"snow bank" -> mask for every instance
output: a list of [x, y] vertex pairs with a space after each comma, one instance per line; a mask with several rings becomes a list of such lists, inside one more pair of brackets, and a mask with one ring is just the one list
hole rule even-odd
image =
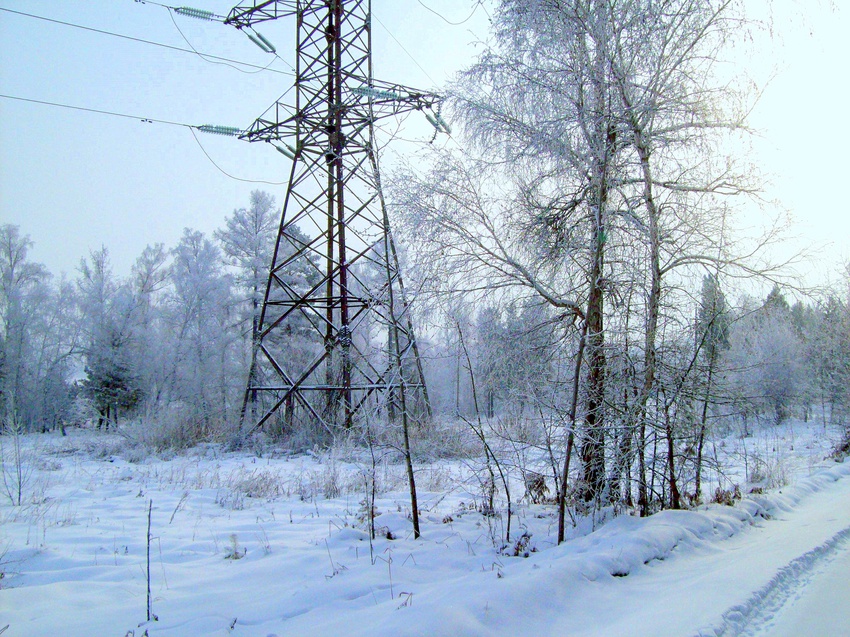
[[[635, 626], [611, 628], [612, 608], [624, 608], [623, 593], [631, 590], [630, 613], [648, 623], [643, 635], [660, 625], [653, 613], [661, 590], [677, 605], [668, 615], [692, 620], [688, 629], [705, 625], [704, 635], [733, 634], [782, 590], [791, 590], [792, 581], [845, 540], [837, 536], [784, 572], [758, 565], [766, 575], [739, 597], [712, 595], [710, 609], [694, 617], [693, 599], [671, 594], [682, 580], [667, 580], [660, 590], [658, 578], [695, 557], [720, 558], [723, 548], [749, 536], [745, 528], [781, 526], [772, 519], [792, 516], [819, 492], [850, 492], [826, 488], [850, 474], [850, 462], [830, 465], [776, 493], [749, 495], [732, 507], [711, 504], [694, 511], [666, 511], [645, 519], [623, 516], [610, 521], [594, 532], [547, 549], [553, 526], [552, 508], [518, 506], [512, 541], [525, 531], [533, 534], [528, 559], [504, 556], [499, 550], [503, 519], [484, 516], [470, 502], [475, 498], [458, 481], [449, 489], [424, 475], [420, 501], [428, 503], [421, 540], [412, 539], [404, 484], [393, 467], [385, 468], [382, 483], [390, 486], [376, 500], [378, 537], [371, 542], [364, 529], [362, 493], [347, 488], [337, 497], [322, 497], [328, 484], [342, 484], [350, 467], [310, 458], [257, 458], [216, 453], [131, 464], [117, 458], [92, 458], [56, 453], [38, 502], [27, 508], [0, 507], [0, 566], [7, 565], [0, 595], [0, 629], [10, 623], [9, 635], [166, 635], [170, 637], [322, 635], [561, 635], [640, 634]], [[154, 500], [151, 577], [157, 621], [145, 622], [146, 504]], [[823, 537], [774, 560], [781, 567], [829, 537]], [[689, 634], [684, 630], [657, 629], [654, 634]]]
[[[489, 573], [475, 573], [416, 592], [414, 606], [403, 608], [403, 616], [388, 612], [390, 603], [363, 610], [356, 621], [318, 620], [312, 617], [306, 624], [289, 627], [286, 635], [309, 629], [313, 635], [334, 635], [343, 630], [351, 635], [439, 635], [550, 634], [559, 614], [571, 613], [570, 624], [592, 626], [598, 618], [611, 613], [612, 609], [596, 605], [585, 608], [586, 624], [575, 617], [576, 609], [569, 602], [579, 588], [604, 587], [614, 578], [625, 577], [655, 562], [667, 560], [677, 552], [708, 551], [714, 545], [796, 506], [806, 497], [850, 475], [850, 460], [824, 469], [794, 485], [774, 493], [745, 496], [736, 506], [709, 505], [694, 511], [664, 511], [648, 518], [618, 517], [593, 533], [521, 561], [495, 562]], [[720, 626], [705, 629], [699, 636], [736, 634], [735, 628], [746, 624], [754, 612], [787, 583], [850, 536], [849, 528], [824, 545], [804, 555], [776, 575], [771, 583], [745, 603], [727, 612]]]

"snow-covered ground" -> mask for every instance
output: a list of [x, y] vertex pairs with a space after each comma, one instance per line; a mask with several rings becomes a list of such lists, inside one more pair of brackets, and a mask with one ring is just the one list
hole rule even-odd
[[[794, 426], [759, 428], [750, 439], [730, 434], [713, 451], [726, 473], [710, 477], [720, 484], [744, 483], [744, 472], [757, 473], [768, 483], [789, 485], [746, 496], [734, 506], [710, 505], [691, 511], [667, 511], [643, 520], [624, 514], [593, 529], [589, 519], [571, 529], [572, 540], [556, 547], [554, 507], [517, 502], [510, 545], [503, 548], [504, 516], [484, 516], [479, 510], [481, 492], [468, 463], [451, 460], [416, 466], [423, 537], [413, 540], [402, 466], [383, 461], [377, 466], [377, 539], [370, 543], [365, 521], [369, 465], [352, 452], [299, 455], [226, 453], [211, 444], [171, 458], [141, 457], [118, 436], [72, 431], [68, 437], [32, 436], [24, 438], [25, 505], [14, 508], [6, 497], [0, 508], [0, 627], [3, 637], [54, 635], [282, 636], [288, 635], [734, 635], [850, 634], [850, 590], [846, 575], [850, 562], [850, 462], [824, 461], [839, 432], [797, 422]], [[148, 507], [151, 511], [150, 574], [154, 620], [147, 621]]]

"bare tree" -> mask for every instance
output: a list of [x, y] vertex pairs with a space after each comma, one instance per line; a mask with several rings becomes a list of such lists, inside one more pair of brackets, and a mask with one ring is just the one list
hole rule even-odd
[[[748, 100], [734, 82], [721, 80], [716, 70], [728, 44], [745, 25], [732, 1], [696, 2], [689, 0], [503, 0], [493, 20], [495, 43], [453, 85], [452, 115], [461, 121], [469, 146], [462, 156], [443, 153], [424, 177], [409, 169], [401, 175], [398, 200], [418, 238], [413, 252], [427, 265], [426, 280], [448, 282], [453, 290], [482, 295], [498, 291], [503, 299], [523, 293], [539, 297], [586, 327], [581, 438], [582, 499], [596, 501], [610, 491], [605, 473], [607, 420], [619, 409], [613, 482], [618, 485], [637, 449], [639, 505], [644, 514], [650, 510], [646, 481], [647, 426], [675, 435], [675, 404], [665, 413], [659, 412], [659, 345], [664, 324], [673, 343], [690, 330], [695, 302], [687, 287], [708, 269], [748, 276], [766, 271], [731, 238], [728, 198], [754, 192], [753, 178], [728, 159], [728, 136], [743, 131]], [[639, 326], [640, 338], [626, 337], [625, 357], [634, 361], [633, 348], [641, 354], [633, 393], [612, 391], [606, 379], [609, 350], [622, 348], [610, 326], [629, 332]], [[676, 381], [666, 396], [683, 396]], [[671, 473], [676, 459], [668, 452]]]

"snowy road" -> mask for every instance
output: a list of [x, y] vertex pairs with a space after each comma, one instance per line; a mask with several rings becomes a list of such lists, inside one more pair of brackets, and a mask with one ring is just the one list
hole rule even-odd
[[[810, 496], [797, 506], [721, 544], [702, 555], [695, 553], [648, 570], [629, 584], [624, 583], [621, 591], [630, 601], [630, 611], [604, 629], [598, 626], [585, 634], [616, 634], [648, 635], [655, 634], [742, 635], [757, 637], [784, 637], [804, 635], [850, 636], [850, 478], [845, 478]], [[712, 619], [722, 601], [727, 603], [727, 610], [718, 618]], [[698, 626], [697, 630], [689, 630], [688, 625]]]
[[627, 578], [610, 592], [613, 608], [618, 597], [631, 600], [624, 614], [603, 626], [597, 622], [592, 630], [570, 634], [689, 635], [743, 635], [757, 637], [782, 637], [806, 635], [850, 636], [850, 478], [846, 477], [807, 497], [801, 503], [725, 542], [676, 558]]
[[832, 560], [823, 566], [801, 590], [796, 590], [794, 595], [775, 616], [775, 624], [769, 627], [763, 634], [770, 637], [797, 637], [801, 635], [820, 635], [843, 636], [850, 635], [850, 544], [845, 541]]
[[763, 637], [773, 635], [850, 635], [850, 590], [847, 586], [847, 569], [850, 564], [850, 527], [847, 527], [819, 546], [798, 557], [780, 569], [773, 578], [746, 601], [727, 611], [720, 629], [708, 634], [741, 635], [749, 637]]

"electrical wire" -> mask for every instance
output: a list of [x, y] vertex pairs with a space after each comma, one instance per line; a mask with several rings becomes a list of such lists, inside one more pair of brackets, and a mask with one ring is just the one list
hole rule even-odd
[[[223, 64], [243, 73], [250, 74], [258, 73], [262, 70], [270, 70], [269, 68], [274, 62], [274, 60], [267, 65], [255, 71], [244, 71], [238, 68], [222, 62], [217, 62], [206, 58], [214, 57], [200, 52], [195, 48], [181, 29], [174, 17], [174, 13], [184, 15], [180, 8], [167, 5], [149, 0], [133, 0], [137, 3], [144, 4], [150, 4], [164, 8], [169, 11], [169, 16], [174, 26], [182, 38], [191, 49], [200, 57], [206, 61], [217, 64]], [[292, 72], [291, 75], [295, 77], [295, 69], [275, 51], [271, 50], [275, 58], [288, 66]], [[222, 16], [215, 14], [210, 14], [211, 16], [224, 22], [226, 16]]]
[[3, 94], [0, 94], [0, 98], [8, 99], [68, 109], [107, 115], [137, 120], [143, 123], [155, 123], [185, 127], [190, 128], [194, 128], [194, 126], [188, 124], [166, 120], [157, 119], [126, 114], [110, 111], [83, 107], [53, 102]]
[[[214, 63], [220, 63], [245, 73], [257, 73], [264, 70], [286, 75], [295, 74], [269, 68], [274, 61], [264, 67], [200, 52], [191, 44], [177, 24], [173, 16], [174, 7], [149, 0], [134, 0], [141, 4], [151, 4], [167, 9], [175, 27], [191, 50], [103, 30], [1, 7], [0, 11], [93, 32], [178, 51], [197, 55], [203, 59], [222, 60]], [[194, 132], [201, 127], [184, 123], [132, 115], [117, 112], [20, 97], [10, 95], [0, 94], [1, 98], [111, 116], [137, 120], [143, 123], [157, 123], [184, 127], [189, 129], [199, 147], [210, 162], [223, 174], [234, 180], [251, 183], [260, 183], [272, 185], [283, 185], [288, 182], [273, 182], [262, 180], [252, 180], [240, 178], [230, 174], [219, 166], [206, 151]], [[380, 19], [374, 16], [379, 23], [414, 63], [432, 82], [437, 83]], [[255, 71], [244, 71], [226, 62], [258, 69]], [[390, 134], [390, 140], [399, 138], [397, 131]], [[468, 21], [477, 9], [477, 4], [471, 15], [463, 22]], [[286, 63], [276, 52], [274, 57]], [[434, 13], [432, 9], [423, 4], [425, 8]], [[415, 143], [420, 140], [404, 140]]]
[[180, 52], [204, 56], [213, 60], [219, 60], [225, 63], [231, 63], [243, 66], [285, 75], [290, 76], [295, 76], [292, 72], [262, 66], [205, 53], [148, 40], [125, 35], [103, 30], [23, 12], [1, 7], [1, 11], [79, 29], [159, 47]]
[[237, 181], [249, 183], [260, 183], [270, 185], [285, 185], [289, 182], [274, 182], [262, 180], [253, 180], [236, 177], [227, 172], [218, 165], [207, 152], [196, 135], [195, 130], [196, 127], [189, 127], [191, 133], [199, 147], [210, 162], [223, 174], [228, 177]]
[[[274, 63], [274, 59], [265, 66], [253, 71], [246, 71], [226, 62], [222, 62], [211, 59], [207, 55], [200, 52], [194, 47], [182, 31], [174, 18], [174, 12], [172, 7], [166, 7], [172, 22], [180, 35], [193, 52], [194, 52], [203, 60], [210, 63], [222, 65], [230, 67], [240, 72], [247, 74], [254, 74], [259, 73], [265, 70], [270, 70], [269, 67]], [[135, 0], [139, 2], [144, 0]], [[166, 5], [157, 5], [161, 7]], [[280, 59], [277, 55], [274, 56]]]
[[380, 19], [377, 15], [373, 14], [372, 15], [390, 36], [401, 48], [414, 63], [434, 84], [436, 86], [438, 83], [420, 64]]
[[[139, 4], [149, 4], [157, 6], [173, 11], [180, 8], [168, 5], [167, 5], [151, 0], [133, 0]], [[223, 21], [227, 17], [213, 13], [209, 13], [210, 17], [213, 17]]]
[[464, 24], [470, 20], [474, 16], [478, 9], [482, 5], [480, 1], [476, 3], [472, 11], [469, 16], [465, 19], [461, 21], [457, 22], [453, 22], [444, 17], [444, 16], [435, 10], [428, 6], [421, 0], [417, 0], [420, 5], [427, 10], [440, 18], [445, 22], [450, 25], [455, 26], [459, 26]]
[[217, 169], [226, 176], [237, 181], [249, 183], [258, 183], [272, 185], [284, 185], [288, 182], [274, 182], [263, 180], [253, 180], [237, 177], [225, 171], [216, 163], [205, 149], [196, 135], [195, 130], [201, 130], [201, 126], [166, 120], [132, 115], [105, 110], [71, 105], [4, 94], [0, 94], [1, 98], [80, 111], [117, 117], [137, 120], [143, 123], [155, 123], [183, 127], [189, 129], [198, 145], [206, 157], [213, 165]]

